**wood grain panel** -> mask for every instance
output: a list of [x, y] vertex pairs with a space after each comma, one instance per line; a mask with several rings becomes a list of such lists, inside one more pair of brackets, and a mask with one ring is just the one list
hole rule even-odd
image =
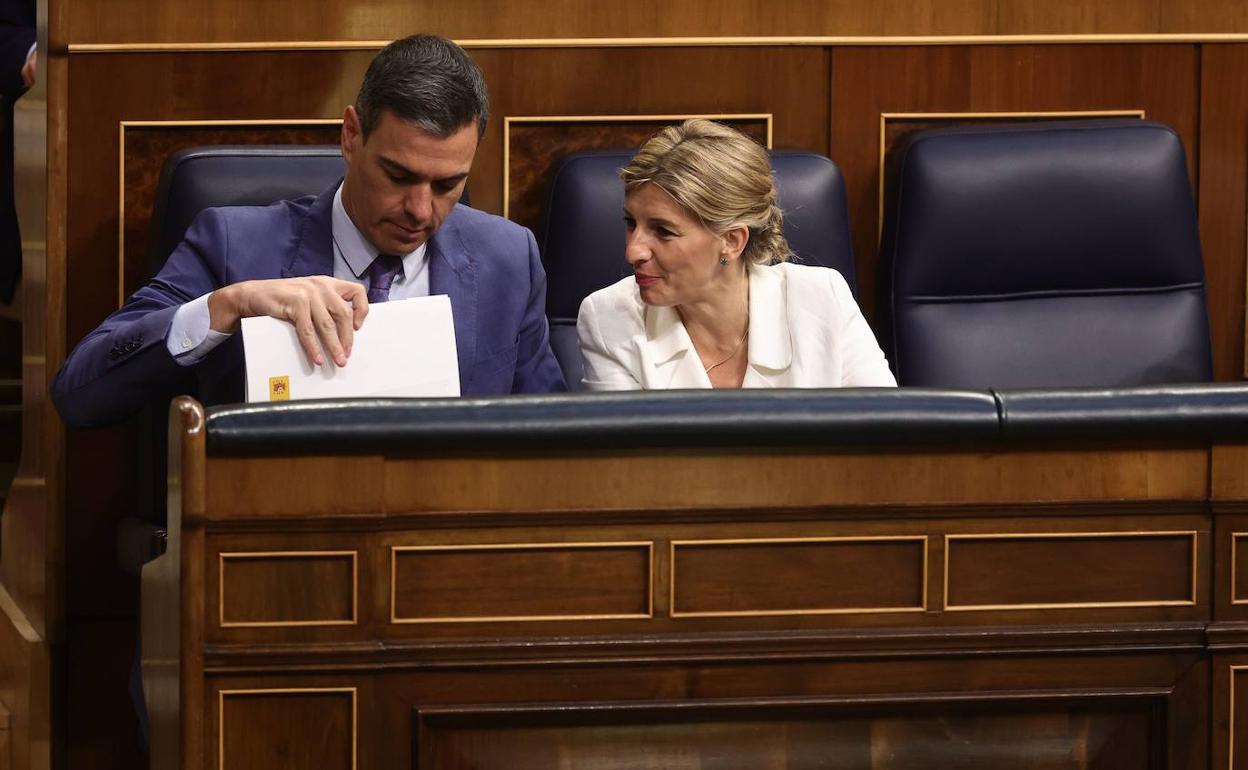
[[1005, 699], [866, 699], [856, 702], [746, 700], [717, 704], [684, 703], [643, 706], [616, 704], [560, 704], [543, 708], [503, 707], [488, 710], [416, 709], [416, 768], [521, 770], [561, 767], [697, 770], [708, 767], [743, 768], [810, 768], [827, 766], [828, 757], [836, 757], [835, 767], [851, 769], [952, 767], [969, 769], [1010, 767], [1040, 770], [1163, 766], [1161, 698], [1108, 693], [1102, 697], [1072, 697], [1060, 702], [1010, 702]]
[[1207, 45], [1201, 47], [1200, 114], [1199, 226], [1206, 272], [1206, 292], [1209, 309], [1216, 378], [1220, 380], [1242, 379], [1245, 375], [1245, 260], [1248, 255], [1248, 112], [1248, 45]]
[[344, 514], [382, 514], [386, 509], [384, 494], [384, 466], [379, 457], [334, 458], [330, 457], [311, 457], [292, 462], [280, 459], [253, 459], [246, 462], [230, 459], [213, 459], [209, 461], [212, 475], [221, 472], [236, 474], [237, 485], [232, 487], [214, 485], [208, 489], [207, 508], [213, 518], [255, 518], [301, 514], [305, 516]]
[[874, 539], [695, 541], [672, 542], [671, 616], [756, 616], [774, 614], [828, 614], [862, 612], [923, 611], [926, 603], [927, 541], [924, 537]]
[[860, 300], [869, 321], [874, 321], [877, 292], [880, 115], [886, 113], [969, 113], [1143, 110], [1149, 118], [1168, 123], [1178, 132], [1189, 152], [1189, 174], [1196, 180], [1199, 66], [1195, 45], [1134, 45], [1034, 46], [867, 47], [834, 49], [832, 72], [832, 156], [845, 174], [854, 241]]
[[635, 542], [629, 543], [428, 546], [394, 547], [392, 559], [392, 622], [401, 623], [452, 621], [539, 620], [649, 617], [652, 613], [652, 544]]
[[222, 770], [284, 768], [292, 770], [355, 770], [357, 735], [356, 692], [354, 688], [291, 688], [266, 690], [223, 690], [218, 693], [218, 767]]
[[843, 0], [816, 3], [787, 0], [762, 5], [745, 0], [701, 0], [672, 6], [649, 0], [626, 6], [578, 3], [570, 0], [504, 2], [497, 0], [411, 4], [396, 0], [384, 0], [362, 7], [321, 0], [281, 0], [256, 7], [215, 0], [197, 4], [189, 0], [172, 0], [154, 7], [137, 0], [76, 2], [68, 29], [69, 42], [285, 40], [384, 40], [412, 30], [428, 30], [458, 38], [606, 37], [736, 35], [850, 35], [1117, 34], [1248, 31], [1248, 14], [1233, 0], [1201, 0], [1185, 3], [1157, 3], [1146, 0], [1106, 0], [1096, 3], [1073, 0], [918, 0], [911, 2], [891, 0], [867, 4]]
[[[939, 453], [899, 450], [876, 453], [848, 454], [782, 449], [761, 453], [741, 451], [706, 452], [590, 453], [560, 458], [562, 472], [554, 477], [548, 472], [550, 457], [501, 457], [487, 464], [475, 458], [432, 458], [389, 461], [385, 473], [389, 509], [417, 511], [492, 511], [622, 509], [682, 509], [725, 506], [732, 508], [907, 504], [1013, 501], [1199, 500], [1205, 495], [1207, 469], [1204, 450], [1106, 450], [1068, 452], [1040, 450], [1007, 453], [962, 451]], [[235, 491], [213, 493], [243, 501], [248, 494], [271, 500], [278, 494], [264, 491], [264, 473], [243, 481], [246, 462], [214, 459], [224, 470], [237, 467]], [[296, 478], [298, 460], [271, 460], [269, 475]], [[754, 484], [757, 478], [768, 478], [769, 484]], [[231, 506], [218, 507], [228, 516]]]
[[1160, 606], [1195, 605], [1197, 598], [1196, 532], [1138, 533], [1083, 533], [948, 536], [946, 540], [946, 610], [1027, 609], [1071, 607]]
[[473, 50], [472, 55], [481, 67], [490, 86], [492, 122], [474, 164], [473, 206], [496, 213], [502, 213], [502, 119], [507, 116], [746, 114], [772, 114], [774, 147], [784, 149], [810, 149], [826, 154], [828, 143], [828, 52], [821, 48], [774, 47]]
[[1211, 498], [1220, 503], [1229, 503], [1248, 500], [1248, 446], [1238, 445], [1215, 445], [1211, 452]]
[[1226, 714], [1228, 729], [1227, 742], [1227, 766], [1232, 770], [1243, 770], [1248, 767], [1248, 665], [1241, 660], [1217, 667], [1221, 675], [1226, 677], [1228, 682], [1227, 695], [1228, 710]]
[[333, 625], [356, 623], [357, 618], [357, 555], [355, 551], [340, 552], [286, 552], [220, 553], [218, 565], [219, 576], [218, 622], [221, 627], [250, 626]]
[[[846, 0], [816, 3], [787, 0], [765, 6], [746, 0], [703, 0], [675, 5], [649, 0], [626, 6], [580, 3], [570, 0], [504, 2], [500, 0], [472, 0], [460, 3], [437, 2], [416, 4], [387, 0], [364, 7], [319, 0], [282, 0], [262, 9], [211, 0], [202, 6], [179, 0], [153, 8], [137, 0], [121, 0], [116, 6], [96, 0], [71, 14], [70, 42], [282, 40], [385, 40], [414, 31], [430, 31], [456, 38], [608, 37], [729, 35], [984, 34], [994, 30], [996, 0], [887, 0], [869, 5]], [[120, 22], [119, 17], [134, 18], [133, 26]]]

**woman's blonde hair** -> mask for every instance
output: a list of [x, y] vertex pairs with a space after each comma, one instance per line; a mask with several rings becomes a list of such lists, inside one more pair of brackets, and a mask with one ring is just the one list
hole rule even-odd
[[627, 194], [646, 183], [656, 184], [695, 216], [716, 236], [721, 236], [734, 227], [745, 226], [750, 234], [742, 255], [750, 263], [765, 265], [787, 260], [792, 254], [783, 233], [783, 213], [779, 207], [769, 159], [764, 149], [749, 137], [727, 126], [703, 119], [694, 119], [662, 130], [649, 139], [620, 174]]

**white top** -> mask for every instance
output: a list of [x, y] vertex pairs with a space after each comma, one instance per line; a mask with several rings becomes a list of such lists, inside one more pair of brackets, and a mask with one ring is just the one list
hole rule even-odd
[[[187, 303], [175, 311], [166, 339], [166, 347], [180, 365], [189, 366], [199, 362], [213, 349], [231, 335], [211, 330], [208, 303], [209, 293]], [[377, 249], [373, 247], [351, 220], [342, 202], [342, 185], [340, 184], [333, 198], [331, 221], [334, 257], [333, 277], [367, 286], [364, 273], [378, 255]], [[427, 247], [427, 241], [402, 258], [404, 273], [401, 279], [397, 277], [391, 287], [389, 299], [396, 300], [429, 295], [429, 281]]]
[[[748, 363], [742, 387], [896, 387], [896, 383], [883, 354], [841, 274], [830, 268], [783, 263], [749, 268], [749, 310]], [[642, 301], [634, 278], [629, 277], [592, 294], [581, 303], [577, 326], [584, 369], [583, 383], [588, 390], [711, 388], [710, 380], [675, 307], [648, 306]]]

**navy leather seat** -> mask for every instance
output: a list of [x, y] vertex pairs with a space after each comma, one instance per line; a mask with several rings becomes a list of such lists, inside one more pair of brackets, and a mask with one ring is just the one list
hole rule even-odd
[[338, 145], [295, 146], [291, 145], [226, 145], [189, 148], [170, 156], [164, 166], [158, 188], [150, 226], [148, 257], [151, 274], [155, 274], [180, 242], [193, 219], [206, 207], [265, 205], [281, 200], [320, 194], [344, 174], [345, 165]]
[[[203, 209], [216, 206], [265, 205], [281, 200], [320, 194], [342, 176], [346, 168], [338, 145], [226, 145], [189, 148], [173, 154], [166, 160], [158, 186], [149, 231], [147, 262], [150, 275], [155, 275], [182, 239], [188, 226]], [[135, 506], [141, 520], [122, 520], [118, 541], [118, 559], [124, 570], [137, 574], [140, 565], [156, 555], [160, 547], [149, 523], [165, 521], [166, 432], [168, 405], [161, 403], [145, 408], [138, 419], [140, 456], [136, 465], [138, 499]], [[188, 376], [185, 392], [194, 392], [194, 381]]]
[[1209, 381], [1212, 369], [1203, 271], [1194, 205], [1181, 140], [1167, 125], [1136, 120], [1100, 120], [935, 130], [916, 135], [905, 149], [882, 248], [884, 334], [900, 384], [951, 387], [1124, 386]]
[[[553, 179], [541, 250], [548, 276], [547, 313], [551, 326], [551, 344], [570, 388], [579, 391], [582, 371], [575, 326], [580, 304], [587, 295], [633, 273], [624, 258], [623, 187], [617, 172], [631, 160], [634, 150], [609, 150], [574, 153], [564, 158]], [[785, 213], [785, 234], [800, 263], [830, 266], [840, 271], [853, 290], [856, 285], [844, 181], [837, 166], [825, 156], [803, 151], [772, 151], [771, 156], [781, 207]]]

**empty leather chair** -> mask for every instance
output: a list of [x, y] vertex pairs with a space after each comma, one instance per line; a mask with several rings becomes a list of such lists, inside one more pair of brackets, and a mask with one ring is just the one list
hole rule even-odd
[[[547, 313], [551, 328], [551, 345], [570, 389], [580, 390], [582, 370], [575, 326], [580, 304], [587, 295], [633, 273], [624, 258], [623, 187], [617, 172], [631, 160], [634, 150], [603, 150], [569, 154], [554, 173], [541, 250], [548, 276]], [[800, 263], [832, 267], [840, 271], [853, 290], [856, 285], [844, 181], [837, 166], [825, 156], [803, 151], [772, 151], [771, 156], [781, 207], [785, 213], [785, 234]]]
[[1051, 122], [937, 130], [920, 133], [904, 149], [881, 252], [885, 346], [900, 384], [951, 387], [1125, 386], [1210, 380], [1212, 371], [1202, 263], [1196, 220], [1182, 142], [1169, 126], [1137, 120]]

